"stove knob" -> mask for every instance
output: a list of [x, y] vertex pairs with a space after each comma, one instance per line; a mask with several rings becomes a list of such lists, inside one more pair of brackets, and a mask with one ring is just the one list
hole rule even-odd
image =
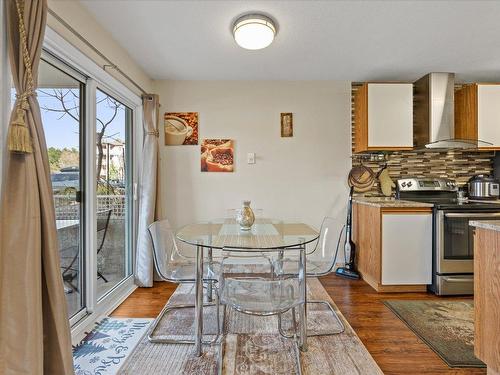
[[410, 187], [412, 186], [412, 182], [411, 181], [407, 183], [407, 186]]
[[406, 182], [402, 182], [401, 186], [404, 188], [405, 186], [406, 188]]

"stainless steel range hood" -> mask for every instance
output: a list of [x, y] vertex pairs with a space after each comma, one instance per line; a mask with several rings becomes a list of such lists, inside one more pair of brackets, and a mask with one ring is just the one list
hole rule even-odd
[[441, 150], [445, 151], [452, 149], [475, 149], [479, 146], [477, 140], [454, 139], [454, 95], [455, 73], [430, 73], [414, 82], [414, 147], [421, 150], [430, 149], [438, 151]]

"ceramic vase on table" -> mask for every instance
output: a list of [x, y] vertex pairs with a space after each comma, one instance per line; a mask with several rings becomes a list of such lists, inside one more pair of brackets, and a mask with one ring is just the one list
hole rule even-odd
[[236, 218], [237, 223], [240, 225], [240, 229], [243, 230], [250, 230], [255, 221], [255, 216], [253, 211], [250, 206], [251, 202], [249, 201], [243, 201], [243, 207], [237, 211]]

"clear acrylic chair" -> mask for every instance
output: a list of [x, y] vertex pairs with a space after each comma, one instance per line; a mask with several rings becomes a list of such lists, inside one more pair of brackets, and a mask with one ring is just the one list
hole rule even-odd
[[[220, 303], [224, 306], [223, 336], [227, 335], [226, 315], [226, 308], [230, 308], [242, 313], [257, 316], [263, 316], [280, 315], [288, 311], [292, 311], [294, 334], [287, 338], [294, 339], [298, 370], [300, 375], [300, 358], [298, 345], [300, 340], [300, 327], [295, 318], [295, 309], [304, 304], [305, 286], [306, 281], [300, 256], [296, 266], [297, 272], [277, 277], [272, 272], [273, 268], [266, 262], [262, 262], [257, 252], [254, 259], [248, 258], [244, 265], [236, 265], [230, 262], [232, 253], [245, 252], [245, 249], [230, 248], [226, 247], [222, 249], [226, 255], [222, 261], [219, 282]], [[268, 256], [274, 258], [273, 254], [279, 251], [266, 251]], [[301, 332], [306, 332], [304, 328]]]
[[[318, 240], [311, 245], [306, 251], [306, 271], [307, 277], [316, 277], [325, 276], [333, 272], [335, 267], [337, 256], [340, 248], [343, 244], [342, 240], [344, 237], [344, 225], [340, 221], [330, 217], [325, 217], [322, 223]], [[280, 276], [285, 276], [296, 272], [296, 255], [289, 251], [287, 256], [283, 258], [279, 258], [273, 262], [274, 274]], [[308, 333], [308, 336], [325, 336], [338, 334], [344, 332], [345, 326], [332, 306], [328, 301], [322, 300], [312, 300], [308, 299], [307, 304], [325, 305], [340, 328], [328, 332], [312, 333]], [[279, 329], [281, 334], [286, 337], [291, 337], [291, 335], [286, 333], [282, 327], [282, 317], [280, 313], [278, 317]]]
[[[174, 232], [169, 224], [168, 220], [160, 220], [151, 224], [148, 229], [152, 241], [155, 269], [162, 280], [177, 283], [195, 283], [195, 264], [192, 257], [183, 255], [179, 250], [179, 246], [175, 240]], [[214, 286], [216, 301], [215, 303], [205, 303], [203, 307], [216, 306], [216, 312], [217, 332], [214, 339], [210, 341], [203, 341], [204, 344], [213, 344], [217, 342], [219, 338], [221, 329], [219, 311], [219, 300], [216, 285], [220, 268], [220, 264], [212, 261], [204, 262], [203, 277], [203, 283], [210, 287]], [[149, 331], [148, 336], [149, 341], [155, 343], [186, 344], [195, 344], [194, 339], [171, 339], [154, 336], [154, 332], [162, 318], [170, 312], [179, 309], [195, 308], [195, 304], [180, 304], [170, 305], [167, 303], [153, 323]]]

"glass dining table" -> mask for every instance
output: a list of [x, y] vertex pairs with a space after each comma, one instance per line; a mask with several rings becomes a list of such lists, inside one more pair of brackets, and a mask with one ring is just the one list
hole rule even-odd
[[[307, 224], [282, 220], [260, 218], [256, 220], [250, 230], [242, 230], [235, 219], [221, 219], [187, 225], [179, 229], [176, 233], [176, 238], [180, 241], [193, 246], [196, 250], [195, 295], [195, 354], [199, 357], [202, 353], [203, 319], [203, 269], [205, 257], [212, 262], [213, 250], [234, 251], [241, 251], [251, 255], [254, 251], [256, 255], [268, 252], [285, 252], [289, 250], [299, 251], [303, 268], [299, 270], [302, 274], [303, 281], [299, 288], [304, 301], [306, 302], [306, 245], [315, 241], [319, 238], [319, 233]], [[307, 330], [306, 326], [307, 318], [306, 303], [299, 308], [300, 336], [299, 346], [303, 350], [307, 350]], [[212, 298], [212, 285], [208, 282], [207, 289], [207, 297], [210, 302]]]

